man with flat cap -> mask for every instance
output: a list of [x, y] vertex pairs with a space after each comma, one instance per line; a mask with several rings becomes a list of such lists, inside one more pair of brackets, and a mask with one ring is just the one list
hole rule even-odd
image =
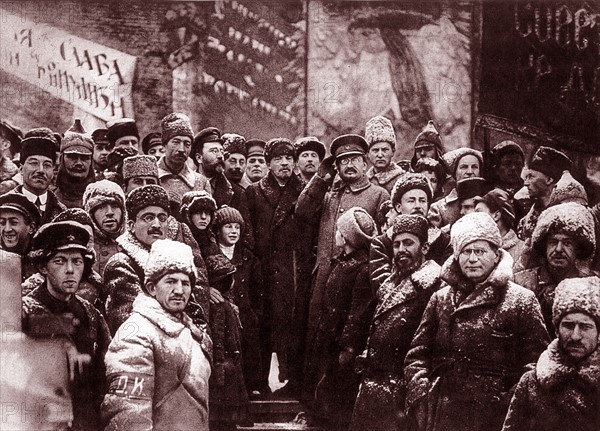
[[135, 120], [128, 118], [124, 118], [111, 122], [107, 123], [107, 138], [114, 148], [129, 148], [134, 150], [139, 154], [141, 153], [139, 143], [139, 134]]
[[253, 139], [246, 141], [247, 157], [246, 170], [240, 182], [241, 187], [247, 188], [251, 184], [260, 180], [268, 174], [269, 169], [264, 157], [264, 150], [266, 145], [265, 141], [258, 139]]
[[105, 392], [105, 376], [104, 357], [111, 340], [106, 322], [98, 310], [89, 302], [76, 295], [80, 287], [80, 283], [91, 273], [94, 260], [93, 250], [88, 248], [89, 232], [80, 224], [73, 221], [64, 221], [45, 225], [35, 234], [30, 255], [46, 280], [23, 299], [24, 328], [31, 328], [45, 316], [71, 316], [73, 328], [67, 332], [65, 343], [69, 359], [72, 384], [73, 416], [72, 431], [89, 431], [100, 430], [100, 405]]
[[54, 176], [54, 169], [56, 161], [55, 141], [44, 137], [29, 137], [23, 140], [21, 150], [20, 157], [21, 165], [20, 170], [23, 181], [23, 185], [18, 186], [10, 192], [15, 193], [23, 194], [30, 202], [34, 203], [40, 212], [41, 216], [40, 225], [50, 222], [56, 216], [66, 209], [56, 196], [50, 189]]
[[108, 129], [95, 129], [91, 136], [94, 144], [93, 151], [93, 167], [95, 174], [95, 179], [98, 181], [104, 179], [104, 171], [108, 166], [108, 156], [113, 148], [113, 144], [110, 143], [107, 137]]
[[324, 144], [315, 137], [304, 137], [297, 140], [294, 144], [297, 155], [297, 168], [298, 174], [304, 183], [308, 183], [312, 177], [316, 174], [318, 168], [321, 162], [325, 157], [326, 151]]
[[142, 146], [143, 154], [148, 155], [155, 157], [157, 161], [163, 156], [165, 152], [164, 145], [162, 141], [162, 137], [160, 132], [151, 132], [144, 137], [142, 141]]

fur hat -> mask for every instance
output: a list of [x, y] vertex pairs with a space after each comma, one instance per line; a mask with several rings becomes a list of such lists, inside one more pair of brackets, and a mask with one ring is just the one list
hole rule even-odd
[[567, 314], [581, 312], [587, 314], [595, 320], [597, 327], [600, 327], [600, 279], [596, 276], [581, 278], [569, 278], [562, 281], [558, 284], [555, 290], [552, 312], [552, 318], [554, 327], [558, 330], [561, 319]]
[[23, 140], [21, 144], [20, 163], [24, 164], [27, 158], [31, 156], [38, 155], [44, 156], [50, 158], [55, 165], [56, 161], [56, 147], [55, 142], [47, 138], [41, 137], [30, 137]]
[[80, 223], [81, 225], [88, 226], [94, 230], [94, 223], [91, 218], [88, 212], [78, 207], [69, 208], [56, 215], [52, 221], [52, 222], [69, 221], [74, 221]]
[[158, 169], [156, 160], [153, 156], [143, 155], [137, 155], [135, 156], [127, 157], [123, 160], [122, 173], [122, 177], [124, 181], [134, 177], [145, 176], [151, 176], [158, 179]]
[[466, 147], [463, 147], [447, 152], [443, 157], [449, 167], [451, 175], [455, 177], [457, 168], [459, 163], [462, 158], [468, 155], [474, 155], [479, 161], [480, 172], [483, 168], [483, 158], [482, 153], [478, 150], [472, 148]]
[[274, 157], [286, 155], [287, 156], [292, 156], [296, 161], [296, 152], [294, 146], [290, 140], [285, 138], [275, 138], [268, 141], [265, 147], [264, 156], [267, 163], [269, 163]]
[[213, 214], [216, 210], [216, 202], [212, 196], [207, 192], [203, 190], [198, 191], [193, 191], [187, 192], [182, 196], [181, 211], [182, 216], [190, 221], [189, 219], [189, 215], [205, 210]]
[[144, 154], [148, 154], [148, 151], [152, 148], [158, 145], [163, 145], [162, 136], [160, 132], [151, 132], [144, 137], [142, 141], [142, 150]]
[[31, 249], [29, 256], [32, 260], [34, 264], [38, 265], [46, 263], [48, 259], [59, 251], [64, 250], [80, 250], [84, 258], [84, 272], [83, 277], [86, 278], [91, 272], [95, 257], [94, 251], [88, 248], [90, 237], [88, 230], [82, 225], [75, 221], [61, 221], [42, 225], [33, 238]]
[[488, 186], [486, 180], [480, 177], [470, 177], [461, 180], [456, 183], [456, 189], [457, 195], [459, 200], [471, 199], [478, 196], [480, 197], [484, 195], [487, 191]]
[[240, 212], [237, 209], [224, 205], [215, 212], [214, 221], [214, 226], [217, 228], [229, 223], [239, 223], [241, 227], [244, 227], [245, 222]]
[[238, 134], [230, 133], [222, 134], [221, 138], [226, 159], [230, 154], [238, 153], [246, 157], [247, 155], [246, 142], [244, 137]]
[[428, 222], [425, 217], [418, 215], [408, 215], [400, 214], [395, 217], [390, 228], [388, 235], [392, 240], [397, 235], [401, 233], [412, 233], [420, 239], [422, 245], [428, 241]]
[[247, 157], [256, 156], [263, 156], [264, 154], [264, 149], [266, 145], [266, 142], [262, 140], [258, 139], [253, 139], [246, 141], [247, 155]]
[[450, 242], [452, 246], [455, 259], [457, 259], [462, 249], [467, 245], [475, 241], [482, 240], [487, 241], [498, 248], [502, 247], [502, 238], [500, 232], [496, 223], [489, 214], [481, 212], [474, 212], [465, 215], [459, 219], [452, 225], [450, 235], [451, 237]]
[[123, 189], [113, 182], [105, 179], [88, 184], [83, 195], [83, 205], [85, 210], [91, 214], [92, 214], [95, 209], [100, 206], [109, 203], [116, 203], [123, 211], [125, 208], [125, 197]]
[[184, 243], [167, 239], [159, 239], [152, 244], [144, 270], [145, 282], [158, 282], [164, 275], [177, 272], [184, 273], [190, 277], [190, 281], [192, 286], [194, 285], [197, 277], [197, 273], [191, 247]]
[[521, 157], [522, 161], [526, 158], [522, 149], [518, 144], [513, 141], [509, 140], [504, 140], [493, 147], [490, 153], [491, 161], [493, 166], [498, 166], [503, 156], [511, 154], [516, 154]]
[[560, 203], [571, 202], [579, 203], [584, 206], [588, 206], [589, 203], [586, 191], [583, 185], [573, 178], [573, 177], [569, 171], [563, 171], [562, 175], [556, 184], [551, 194], [548, 206], [552, 206]]
[[395, 150], [396, 140], [395, 132], [391, 121], [387, 118], [382, 116], [377, 116], [372, 118], [366, 123], [365, 132], [365, 139], [369, 147], [377, 143], [386, 142], [390, 144], [393, 151]]
[[435, 126], [432, 120], [429, 120], [427, 125], [423, 129], [417, 136], [414, 143], [414, 147], [415, 149], [420, 147], [433, 145], [437, 148], [443, 151], [443, 148], [440, 135]]
[[158, 206], [164, 209], [168, 213], [170, 213], [169, 197], [164, 188], [158, 185], [146, 185], [133, 190], [127, 195], [126, 202], [127, 215], [130, 220], [135, 220], [138, 213], [143, 209], [149, 206]]
[[72, 154], [92, 155], [93, 151], [94, 143], [91, 136], [85, 134], [74, 132], [69, 131], [64, 134], [60, 147], [60, 152], [64, 154]]
[[571, 202], [567, 202], [550, 207], [543, 211], [539, 217], [531, 238], [533, 247], [540, 256], [545, 256], [545, 243], [548, 234], [558, 231], [571, 236], [579, 243], [576, 249], [578, 259], [584, 259], [590, 256], [594, 253], [596, 240], [594, 219], [589, 209], [577, 203]]
[[107, 137], [110, 143], [115, 144], [116, 140], [122, 137], [129, 136], [136, 136], [139, 140], [139, 133], [136, 124], [134, 120], [130, 118], [123, 118], [118, 120], [109, 122], [107, 124]]
[[557, 181], [561, 178], [563, 171], [571, 169], [572, 163], [569, 157], [565, 153], [550, 147], [540, 146], [533, 154], [527, 168], [541, 172]]
[[40, 227], [41, 215], [36, 205], [27, 199], [25, 195], [18, 193], [6, 193], [0, 196], [0, 210], [12, 210], [20, 213], [37, 226]]
[[360, 249], [358, 248], [368, 247], [374, 235], [377, 235], [377, 229], [374, 221], [367, 211], [360, 207], [352, 207], [339, 217], [337, 221], [337, 228], [348, 243], [355, 248]]
[[300, 154], [306, 151], [313, 151], [318, 154], [319, 160], [323, 160], [326, 153], [326, 149], [323, 143], [319, 141], [316, 137], [302, 137], [295, 141], [294, 145], [296, 150], [296, 157], [299, 158]]
[[171, 139], [177, 136], [184, 136], [189, 137], [192, 141], [194, 138], [194, 134], [192, 130], [190, 119], [187, 115], [180, 113], [170, 113], [161, 120], [162, 138], [163, 145], [165, 144]]
[[409, 173], [404, 174], [399, 177], [393, 187], [391, 195], [391, 200], [393, 205], [400, 203], [403, 195], [410, 190], [417, 189], [423, 190], [427, 194], [428, 202], [431, 203], [432, 197], [432, 191], [428, 181], [424, 175], [416, 173]]
[[39, 127], [28, 130], [23, 137], [23, 139], [32, 137], [45, 138], [50, 140], [54, 143], [55, 152], [60, 152], [60, 144], [62, 140], [62, 136], [60, 133], [54, 132], [50, 129], [46, 127]]
[[331, 154], [337, 159], [338, 159], [347, 155], [366, 155], [370, 147], [362, 136], [354, 134], [346, 134], [338, 137], [333, 140], [330, 147]]

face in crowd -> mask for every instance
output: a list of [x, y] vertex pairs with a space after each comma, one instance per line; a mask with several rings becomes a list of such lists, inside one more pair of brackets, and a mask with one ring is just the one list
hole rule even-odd
[[158, 185], [158, 179], [153, 176], [137, 176], [128, 179], [125, 185], [125, 193], [126, 195], [133, 190], [146, 185]]
[[234, 246], [239, 241], [241, 233], [241, 227], [239, 223], [234, 222], [225, 224], [220, 227], [217, 233], [217, 239], [219, 243], [224, 246], [229, 247]]
[[24, 187], [29, 191], [35, 194], [42, 194], [46, 192], [54, 177], [55, 171], [55, 167], [53, 161], [48, 157], [41, 155], [32, 155], [27, 158], [21, 167], [21, 172], [23, 179]]
[[83, 180], [85, 180], [88, 176], [92, 161], [92, 155], [86, 154], [70, 153], [66, 153], [62, 155], [63, 159], [62, 160], [64, 169], [67, 174], [73, 178]]
[[415, 149], [415, 155], [417, 158], [417, 160], [420, 159], [427, 157], [434, 159], [437, 159], [436, 149], [434, 145], [430, 144], [431, 145], [424, 145], [420, 146]]
[[205, 173], [211, 176], [224, 171], [225, 167], [224, 158], [224, 152], [222, 144], [219, 142], [213, 141], [215, 142], [207, 142], [203, 144], [201, 154], [196, 155], [198, 161], [202, 166]]
[[459, 265], [464, 276], [472, 282], [475, 283], [483, 282], [489, 275], [500, 259], [500, 254], [498, 249], [497, 249], [487, 241], [483, 240], [476, 240], [464, 246], [459, 255]]
[[212, 213], [206, 210], [201, 210], [192, 214], [191, 215], [191, 221], [194, 226], [198, 229], [202, 231], [208, 229], [212, 219]]
[[165, 154], [165, 147], [162, 145], [155, 145], [148, 149], [148, 153], [147, 154], [155, 157], [157, 161]]
[[2, 209], [0, 212], [0, 238], [2, 249], [21, 255], [25, 252], [36, 229], [36, 225], [20, 212], [9, 209]]
[[414, 234], [407, 232], [402, 232], [394, 236], [393, 241], [394, 264], [398, 271], [401, 275], [408, 274], [420, 267], [424, 260], [424, 256], [428, 250], [428, 244], [423, 242]]
[[559, 231], [548, 234], [546, 241], [546, 257], [549, 267], [560, 273], [565, 273], [575, 267], [577, 256], [576, 249], [577, 245], [575, 240], [569, 235]]
[[429, 203], [427, 193], [421, 189], [412, 189], [403, 194], [399, 202], [395, 204], [395, 209], [398, 214], [411, 215], [420, 215], [426, 217], [429, 209]]
[[106, 169], [108, 162], [108, 156], [115, 146], [111, 144], [107, 141], [97, 141], [99, 142], [94, 141], [93, 154], [93, 158], [94, 164], [97, 168], [102, 169]]
[[175, 314], [183, 312], [189, 300], [191, 293], [191, 281], [189, 275], [182, 272], [172, 272], [163, 276], [156, 282], [150, 282], [146, 283], [146, 289], [150, 295], [154, 297], [161, 305], [163, 309], [170, 313]]
[[299, 171], [304, 175], [308, 177], [313, 176], [317, 172], [320, 162], [317, 152], [311, 150], [307, 150], [302, 152], [298, 155], [298, 159], [297, 164]]
[[359, 180], [364, 177], [367, 167], [365, 156], [357, 154], [348, 154], [337, 159], [336, 164], [338, 172], [342, 180], [348, 183], [352, 183]]
[[110, 236], [119, 232], [123, 221], [123, 209], [115, 202], [110, 202], [96, 208], [93, 212], [92, 216], [96, 224], [101, 231]]
[[142, 154], [139, 143], [139, 139], [135, 136], [130, 135], [128, 136], [123, 136], [116, 139], [115, 143], [114, 148], [130, 148], [136, 151], [137, 154]]
[[129, 220], [128, 222], [130, 231], [143, 245], [150, 247], [157, 239], [166, 239], [168, 214], [162, 207], [156, 206], [148, 206], [137, 213], [135, 220]]
[[498, 165], [496, 167], [496, 171], [500, 180], [505, 183], [512, 186], [516, 186], [520, 185], [521, 175], [524, 165], [522, 157], [518, 154], [506, 154], [500, 158]]
[[227, 178], [235, 182], [239, 182], [241, 180], [246, 168], [246, 158], [243, 154], [237, 153], [232, 153], [226, 158], [224, 162], [225, 170], [225, 174]]
[[246, 174], [250, 180], [250, 181], [254, 182], [258, 181], [267, 175], [269, 168], [263, 155], [253, 155], [248, 157], [246, 167]]
[[559, 323], [558, 334], [559, 345], [564, 352], [576, 362], [582, 361], [594, 352], [598, 348], [599, 336], [598, 327], [595, 320], [587, 314], [579, 312], [566, 314]]
[[273, 175], [277, 180], [281, 182], [285, 182], [291, 178], [295, 164], [293, 156], [289, 155], [280, 155], [272, 158], [269, 164], [269, 168]]
[[552, 178], [539, 171], [528, 169], [525, 177], [524, 184], [527, 188], [531, 198], [535, 199], [543, 197], [547, 195], [553, 186], [554, 182]]
[[82, 280], [85, 267], [85, 263], [82, 251], [75, 249], [60, 250], [50, 258], [46, 264], [40, 267], [40, 273], [46, 277], [48, 289], [53, 296], [64, 301], [68, 300], [72, 295], [76, 293]]
[[471, 154], [468, 154], [462, 157], [461, 157], [457, 164], [456, 173], [456, 182], [466, 178], [475, 177], [480, 177], [480, 166], [479, 159], [475, 156]]
[[390, 166], [394, 152], [391, 145], [387, 142], [380, 142], [372, 145], [369, 150], [368, 154], [369, 160], [376, 171], [381, 171], [385, 169]]
[[166, 164], [171, 167], [178, 169], [183, 168], [190, 154], [192, 146], [192, 139], [188, 136], [175, 136], [168, 141], [164, 147]]

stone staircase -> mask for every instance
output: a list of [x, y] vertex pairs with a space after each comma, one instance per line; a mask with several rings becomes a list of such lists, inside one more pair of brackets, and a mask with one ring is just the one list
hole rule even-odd
[[293, 421], [296, 416], [302, 409], [299, 402], [294, 400], [266, 400], [264, 401], [251, 401], [250, 409], [251, 417], [254, 422], [254, 427], [243, 427], [239, 426], [236, 428], [240, 431], [244, 430], [249, 431], [272, 431], [276, 430], [285, 431], [321, 431], [319, 428], [307, 426], [308, 425], [294, 423]]

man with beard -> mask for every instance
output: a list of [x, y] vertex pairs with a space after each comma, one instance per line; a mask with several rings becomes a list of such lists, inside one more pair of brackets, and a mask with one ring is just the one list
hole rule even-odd
[[[151, 245], [158, 239], [165, 239], [173, 234], [168, 222], [170, 209], [167, 191], [157, 185], [149, 185], [135, 189], [128, 195], [125, 203], [128, 217], [126, 231], [115, 240], [120, 247], [120, 252], [114, 255], [107, 263], [104, 272], [105, 285], [107, 294], [106, 307], [107, 322], [113, 335], [119, 327], [127, 318], [131, 312], [131, 306], [138, 293], [142, 291], [144, 279], [144, 269]], [[194, 255], [195, 262], [198, 269], [198, 275], [197, 284], [193, 289], [194, 300], [188, 306], [188, 310], [193, 317], [201, 320], [205, 318], [208, 304], [208, 294], [205, 263], [200, 256]]]
[[525, 241], [530, 238], [534, 230], [539, 216], [543, 210], [547, 208], [551, 201], [552, 193], [565, 170], [570, 170], [572, 163], [566, 154], [553, 148], [540, 146], [533, 155], [529, 163], [524, 183], [529, 193], [529, 197], [533, 200], [533, 205], [525, 216], [520, 221], [516, 230], [518, 237]]
[[316, 174], [318, 168], [326, 153], [325, 146], [315, 137], [305, 137], [297, 140], [294, 144], [297, 155], [297, 169], [300, 177], [303, 182], [308, 183], [312, 177]]
[[284, 382], [289, 376], [289, 382], [278, 395], [296, 396], [301, 382], [302, 361], [298, 343], [302, 343], [301, 335], [302, 329], [297, 329], [296, 324], [302, 324], [305, 317], [295, 317], [297, 302], [304, 303], [309, 290], [310, 276], [309, 258], [311, 243], [302, 239], [311, 235], [311, 231], [293, 216], [294, 206], [303, 187], [303, 183], [293, 172], [296, 155], [293, 145], [287, 138], [274, 138], [268, 142], [265, 148], [265, 157], [270, 169], [267, 176], [246, 189], [252, 225], [256, 240], [254, 250], [262, 264], [265, 286], [265, 309], [261, 323], [262, 356], [261, 377], [262, 386], [258, 390], [265, 395], [269, 393], [268, 379], [272, 352], [277, 353], [279, 364], [279, 380]]
[[125, 226], [125, 196], [122, 190], [116, 183], [106, 180], [102, 180], [88, 185], [83, 197], [83, 202], [85, 211], [90, 214], [94, 224], [94, 247], [96, 255], [96, 260], [93, 269], [99, 274], [103, 274], [106, 264], [112, 256], [118, 252], [118, 245], [115, 239], [123, 233]]
[[165, 190], [174, 192], [180, 195], [193, 190], [206, 190], [210, 192], [210, 186], [206, 177], [197, 172], [192, 171], [187, 165], [187, 161], [192, 149], [192, 141], [194, 137], [189, 118], [185, 115], [180, 113], [170, 113], [161, 120], [162, 134], [162, 138], [165, 148], [165, 153], [158, 163], [158, 171], [160, 184]]
[[432, 294], [440, 288], [440, 265], [425, 258], [427, 251], [428, 221], [420, 215], [400, 215], [395, 218], [390, 229], [393, 243], [393, 269], [391, 274], [382, 284], [376, 294], [377, 303], [366, 351], [362, 358], [362, 382], [352, 415], [351, 430], [387, 431], [405, 428], [402, 422], [406, 390], [403, 378], [403, 362], [426, 305]]
[[49, 188], [54, 177], [54, 168], [56, 160], [55, 144], [52, 140], [42, 137], [30, 137], [23, 140], [21, 150], [20, 157], [21, 165], [20, 169], [23, 180], [23, 185], [17, 187], [10, 192], [23, 194], [29, 201], [35, 204], [41, 215], [40, 226], [49, 222], [66, 208]]
[[406, 384], [406, 408], [409, 415], [416, 420], [419, 430], [444, 431], [491, 431], [501, 429], [509, 404], [512, 391], [529, 364], [537, 359], [549, 341], [538, 302], [531, 291], [513, 283], [512, 259], [506, 251], [501, 249], [502, 241], [497, 225], [488, 214], [475, 212], [464, 216], [454, 223], [451, 229], [452, 256], [442, 266], [440, 278], [447, 285], [431, 295], [404, 361], [404, 380]]
[[109, 141], [107, 137], [108, 129], [96, 129], [92, 134], [92, 139], [94, 143], [93, 154], [93, 167], [95, 174], [95, 179], [98, 180], [104, 179], [104, 171], [108, 166], [108, 156], [114, 147]]
[[125, 148], [131, 150], [135, 153], [139, 154], [141, 153], [139, 145], [139, 134], [135, 120], [128, 118], [123, 118], [112, 122], [107, 123], [107, 138], [110, 143], [115, 149], [120, 148]]
[[251, 184], [259, 181], [267, 175], [269, 170], [264, 155], [264, 150], [266, 143], [265, 141], [257, 139], [251, 139], [246, 142], [247, 154], [246, 170], [240, 184], [243, 188], [247, 188]]
[[539, 266], [519, 272], [515, 274], [515, 282], [533, 291], [540, 302], [543, 316], [549, 333], [554, 335], [554, 328], [552, 324], [552, 309], [556, 285], [564, 279], [588, 276], [592, 274], [589, 267], [589, 258], [594, 255], [596, 238], [594, 220], [589, 209], [579, 204], [571, 202], [549, 207], [541, 213], [531, 239], [533, 251], [540, 262]]
[[600, 278], [594, 277], [566, 279], [557, 286], [553, 310], [553, 324], [558, 336], [541, 355], [534, 369], [523, 375], [516, 389], [502, 431], [572, 430], [585, 431], [596, 431], [600, 428], [600, 353], [598, 349], [600, 328]]
[[384, 188], [390, 193], [398, 177], [406, 172], [400, 167], [392, 161], [395, 152], [396, 142], [395, 132], [392, 124], [390, 120], [381, 116], [377, 116], [372, 118], [367, 122], [365, 130], [365, 138], [370, 147], [368, 153], [371, 166], [367, 172], [367, 177], [371, 182]]
[[83, 207], [83, 196], [86, 186], [95, 181], [95, 175], [92, 166], [92, 157], [94, 144], [90, 136], [80, 133], [67, 131], [64, 136], [61, 142], [61, 157], [60, 164], [57, 176], [55, 192], [57, 198], [61, 202], [68, 208]]

